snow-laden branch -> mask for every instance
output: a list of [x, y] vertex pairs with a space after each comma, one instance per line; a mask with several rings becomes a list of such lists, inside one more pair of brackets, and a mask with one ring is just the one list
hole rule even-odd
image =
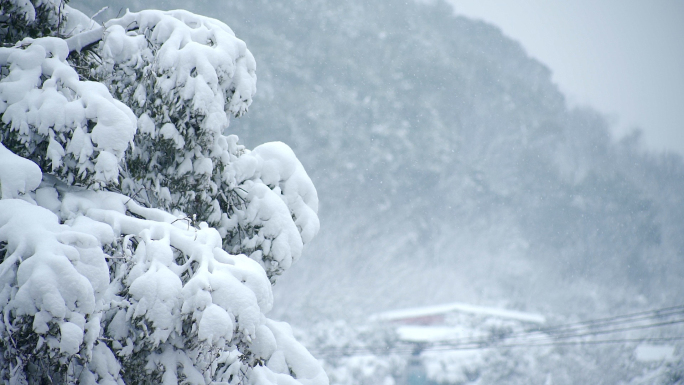
[[[4, 128], [3, 139], [15, 144], [14, 150], [22, 156], [39, 161], [43, 170], [51, 170], [70, 182], [79, 181], [89, 185], [95, 183], [103, 184], [116, 183], [119, 176], [119, 165], [136, 132], [136, 117], [130, 109], [112, 96], [104, 85], [90, 81], [81, 81], [77, 73], [66, 60], [69, 52], [68, 45], [64, 40], [50, 37], [32, 40], [23, 48], [0, 48], [0, 58], [5, 58], [10, 73], [0, 80], [0, 111]], [[45, 154], [36, 153], [45, 149]]]
[[[0, 144], [0, 183], [4, 187], [0, 203], [0, 244], [5, 245], [0, 270], [0, 283], [3, 288], [0, 305], [5, 315], [0, 324], [0, 334], [24, 345], [21, 332], [29, 327], [43, 342], [31, 348], [30, 357], [39, 357], [39, 366], [23, 373], [30, 381], [59, 371], [45, 358], [55, 356], [67, 361], [70, 357], [95, 355], [99, 358], [85, 363], [79, 358], [71, 362], [82, 376], [74, 379], [82, 383], [95, 383], [101, 380], [141, 379], [150, 376], [149, 368], [161, 368], [167, 373], [182, 372], [191, 384], [205, 384], [215, 381], [230, 382], [242, 377], [246, 383], [273, 384], [282, 383], [327, 385], [327, 377], [317, 362], [293, 337], [289, 326], [265, 318], [273, 303], [271, 284], [260, 264], [243, 255], [232, 255], [223, 250], [219, 231], [202, 224], [195, 228], [179, 217], [160, 210], [142, 207], [128, 197], [115, 193], [62, 186], [56, 191], [52, 177], [38, 187], [42, 175], [35, 164], [12, 153]], [[0, 345], [0, 349], [10, 349], [10, 357], [21, 358], [23, 351], [8, 345]]]
[[88, 31], [82, 32], [75, 35], [71, 37], [66, 39], [67, 46], [70, 52], [79, 52], [83, 49], [96, 43], [102, 40], [105, 28], [101, 26]]

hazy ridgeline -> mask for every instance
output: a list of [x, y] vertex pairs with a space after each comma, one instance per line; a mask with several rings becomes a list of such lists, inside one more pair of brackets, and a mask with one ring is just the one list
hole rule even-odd
[[398, 307], [457, 301], [496, 305], [551, 314], [587, 316], [672, 305], [684, 296], [684, 165], [679, 155], [642, 153], [638, 133], [618, 142], [610, 137], [607, 120], [594, 111], [569, 108], [545, 66], [529, 58], [520, 46], [487, 24], [452, 15], [451, 7], [439, 2], [427, 4], [389, 0], [383, 2], [312, 0], [275, 3], [264, 0], [211, 2], [156, 1], [107, 3], [73, 0], [73, 6], [93, 13], [106, 4], [112, 16], [122, 8], [183, 8], [225, 21], [248, 46], [257, 60], [258, 91], [249, 114], [233, 122], [231, 128], [249, 148], [266, 141], [282, 140], [292, 147], [316, 185], [320, 199], [321, 231], [300, 262], [277, 282], [275, 315], [299, 324], [324, 318], [366, 317], [371, 312]]

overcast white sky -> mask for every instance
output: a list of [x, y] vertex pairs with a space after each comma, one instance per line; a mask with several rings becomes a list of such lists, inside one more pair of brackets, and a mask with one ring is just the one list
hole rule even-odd
[[645, 142], [649, 148], [675, 150], [684, 155], [684, 0], [656, 0], [652, 1], [622, 0], [582, 0], [562, 1], [540, 0], [451, 0], [457, 13], [484, 20], [496, 25], [507, 35], [520, 42], [529, 54], [547, 65], [553, 71], [553, 78], [572, 104], [590, 105], [611, 117], [616, 135], [623, 135], [635, 126], [643, 129]]

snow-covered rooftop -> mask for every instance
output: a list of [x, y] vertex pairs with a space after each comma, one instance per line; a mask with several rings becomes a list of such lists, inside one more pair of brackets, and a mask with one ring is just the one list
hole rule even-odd
[[543, 315], [491, 307], [478, 306], [474, 305], [456, 302], [447, 304], [413, 308], [402, 309], [375, 314], [371, 316], [371, 321], [397, 321], [407, 319], [440, 315], [455, 312], [466, 313], [480, 315], [487, 315], [507, 319], [512, 319], [520, 321], [542, 324], [546, 321]]
[[396, 329], [399, 337], [402, 341], [413, 342], [435, 342], [457, 340], [464, 338], [483, 338], [487, 335], [483, 333], [474, 333], [473, 330], [463, 327], [422, 326], [410, 325], [412, 326], [401, 326]]

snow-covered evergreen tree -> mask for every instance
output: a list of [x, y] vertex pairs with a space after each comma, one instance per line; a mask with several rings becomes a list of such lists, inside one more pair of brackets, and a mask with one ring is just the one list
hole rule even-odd
[[292, 151], [283, 143], [266, 143], [249, 152], [234, 135], [225, 135], [230, 117], [246, 113], [256, 89], [255, 59], [225, 23], [183, 11], [128, 13], [101, 26], [61, 1], [1, 0], [0, 11], [0, 65], [0, 310], [0, 379], [7, 384], [61, 383], [266, 384], [327, 384], [327, 378], [318, 362], [295, 340], [288, 325], [265, 318], [273, 303], [271, 284], [301, 255], [302, 247], [318, 233], [317, 194], [313, 184]]

